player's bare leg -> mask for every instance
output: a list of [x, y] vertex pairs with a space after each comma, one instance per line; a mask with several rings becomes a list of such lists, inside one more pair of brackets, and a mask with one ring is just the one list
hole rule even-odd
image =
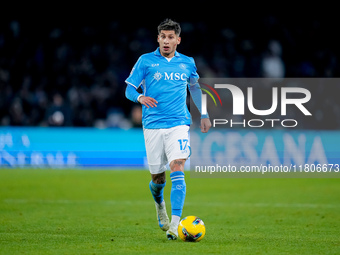
[[157, 174], [151, 174], [152, 180], [155, 184], [164, 184], [166, 181], [166, 175], [164, 171], [163, 173]]
[[155, 205], [156, 209], [158, 223], [160, 228], [164, 231], [168, 231], [170, 223], [169, 222], [169, 218], [167, 214], [166, 209], [165, 202], [163, 196], [163, 190], [165, 186], [166, 180], [166, 176], [164, 171], [163, 173], [157, 174], [151, 174], [152, 180], [149, 185], [150, 189], [151, 192], [155, 201]]
[[167, 232], [167, 238], [170, 240], [176, 240], [178, 236], [178, 227], [179, 223], [182, 213], [186, 192], [186, 185], [184, 177], [184, 166], [186, 159], [177, 159], [170, 162], [170, 167], [171, 171], [170, 175], [172, 183], [171, 196], [170, 198], [171, 200], [172, 217], [169, 230]]

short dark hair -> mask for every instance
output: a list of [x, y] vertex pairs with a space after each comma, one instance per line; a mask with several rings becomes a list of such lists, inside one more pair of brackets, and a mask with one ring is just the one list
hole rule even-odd
[[164, 21], [159, 24], [158, 28], [158, 32], [160, 35], [162, 29], [163, 30], [174, 30], [175, 34], [178, 36], [179, 36], [181, 32], [181, 28], [179, 23], [174, 21], [170, 19], [165, 19]]

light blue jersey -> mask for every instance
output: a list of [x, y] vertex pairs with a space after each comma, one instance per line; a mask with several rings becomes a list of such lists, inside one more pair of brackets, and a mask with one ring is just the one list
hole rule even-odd
[[[142, 85], [143, 95], [154, 98], [158, 102], [157, 107], [148, 108], [143, 105], [142, 109], [143, 111], [142, 123], [144, 128], [151, 129], [169, 128], [180, 125], [190, 125], [191, 118], [186, 104], [187, 92], [187, 88], [188, 84], [195, 85], [199, 78], [195, 64], [194, 59], [179, 53], [176, 51], [174, 56], [170, 61], [161, 55], [158, 47], [156, 51], [142, 55], [138, 60], [132, 70], [130, 75], [125, 82], [136, 89]], [[134, 97], [133, 101], [137, 100]]]

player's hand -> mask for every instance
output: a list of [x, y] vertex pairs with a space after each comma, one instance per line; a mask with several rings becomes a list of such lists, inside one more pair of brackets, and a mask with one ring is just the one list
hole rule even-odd
[[154, 108], [152, 107], [157, 107], [157, 103], [158, 103], [154, 98], [145, 96], [141, 96], [139, 99], [139, 101], [140, 103], [148, 108], [150, 107]]
[[207, 133], [209, 130], [211, 126], [211, 123], [209, 118], [204, 118], [202, 119], [201, 120], [201, 126], [200, 126], [202, 134], [203, 133]]

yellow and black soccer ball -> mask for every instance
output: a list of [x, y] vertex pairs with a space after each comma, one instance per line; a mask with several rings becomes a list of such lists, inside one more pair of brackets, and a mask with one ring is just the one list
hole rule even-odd
[[192, 242], [198, 242], [202, 240], [205, 235], [206, 231], [205, 225], [203, 221], [199, 218], [195, 216], [187, 216], [180, 221], [178, 228], [178, 232], [179, 236], [183, 241]]

